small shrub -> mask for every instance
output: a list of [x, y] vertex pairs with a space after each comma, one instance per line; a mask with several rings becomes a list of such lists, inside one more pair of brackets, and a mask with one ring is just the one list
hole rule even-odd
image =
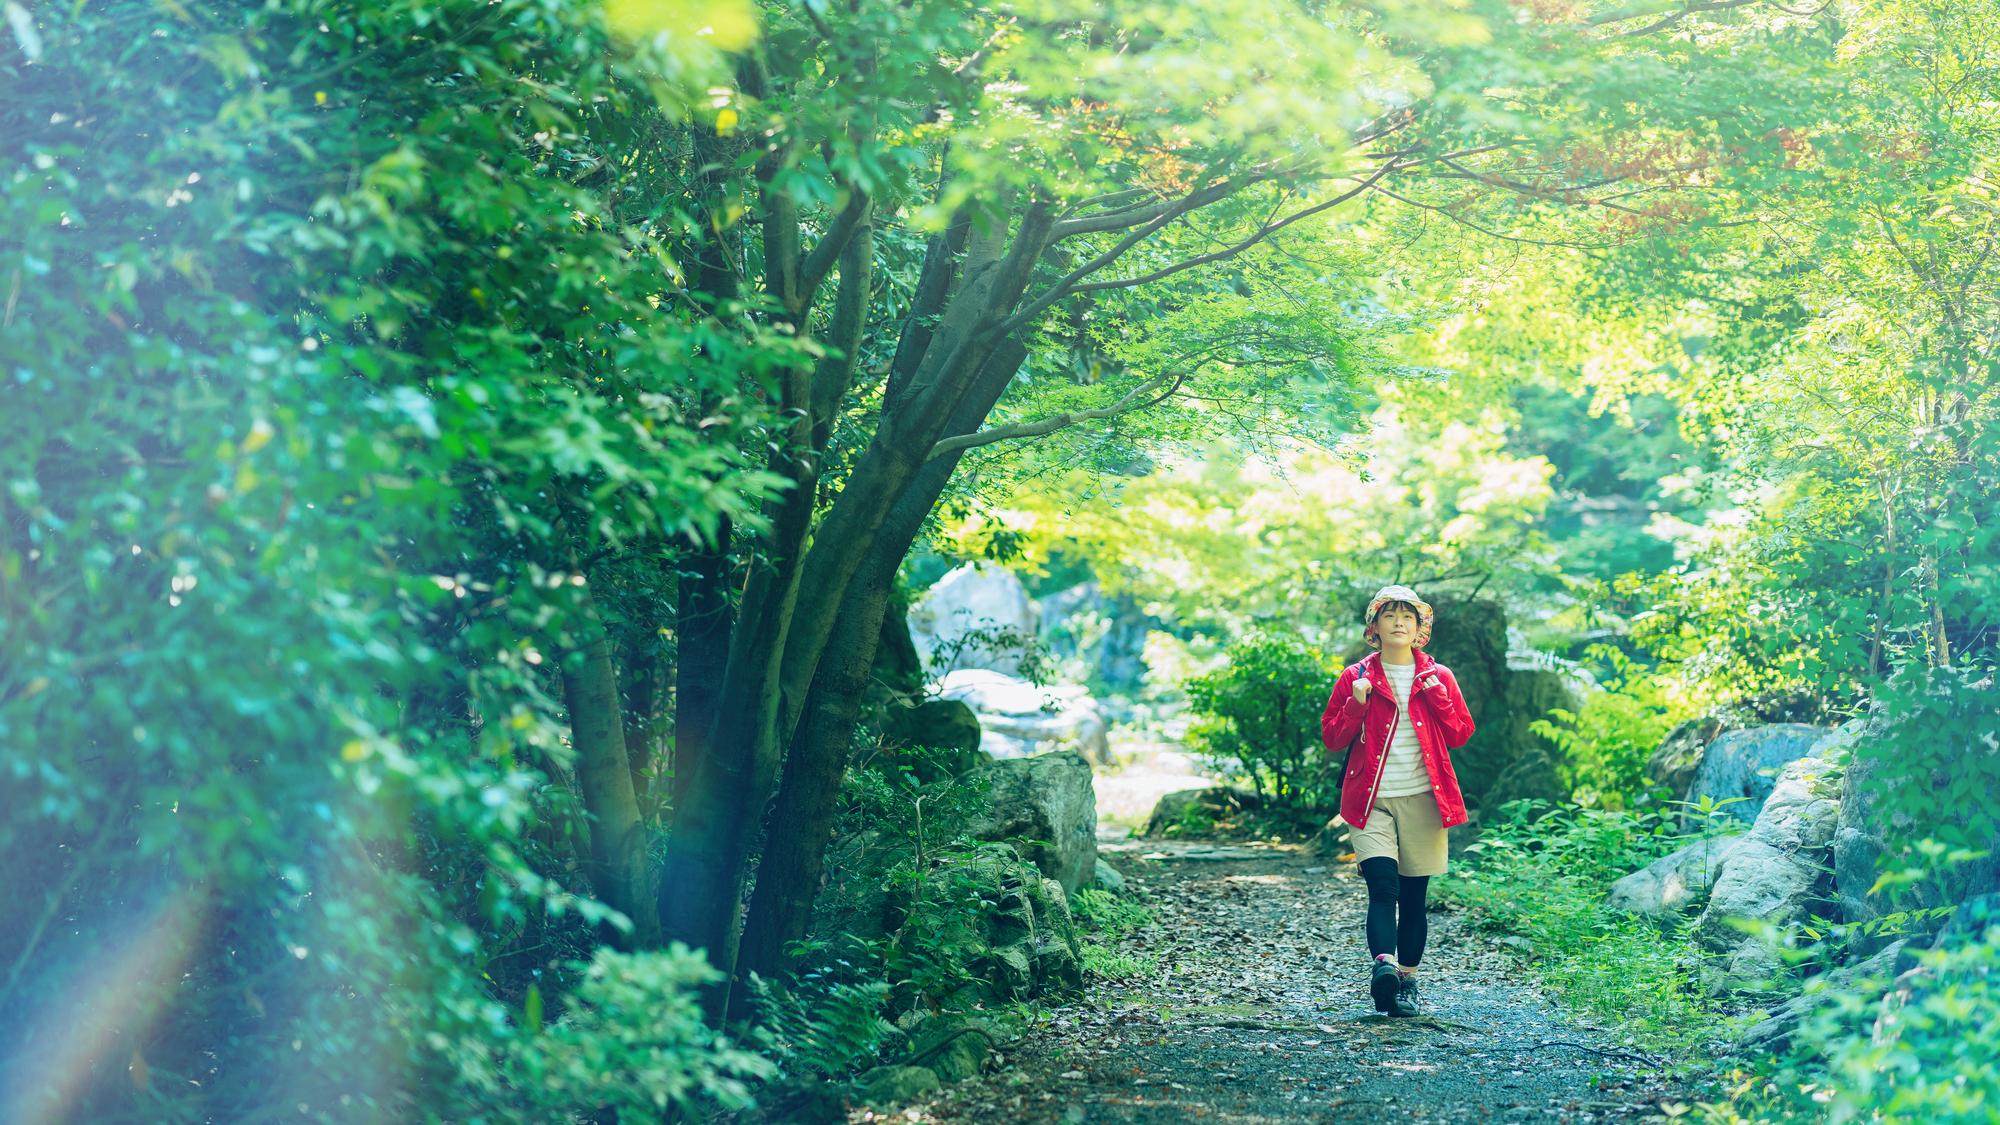
[[1083, 948], [1083, 966], [1086, 972], [1103, 979], [1121, 979], [1155, 974], [1161, 969], [1157, 956], [1119, 949], [1094, 942], [1085, 942]]
[[1648, 757], [1677, 723], [1690, 716], [1690, 709], [1673, 698], [1662, 679], [1646, 671], [1613, 645], [1591, 645], [1585, 659], [1608, 670], [1600, 680], [1605, 690], [1589, 694], [1576, 712], [1552, 709], [1551, 718], [1532, 722], [1531, 731], [1554, 742], [1561, 753], [1559, 769], [1563, 781], [1583, 804], [1621, 810], [1652, 787], [1643, 774]]
[[1081, 924], [1094, 931], [1116, 937], [1121, 936], [1154, 921], [1154, 914], [1144, 905], [1097, 888], [1083, 888], [1069, 899], [1073, 917]]
[[1338, 803], [1338, 761], [1330, 761], [1322, 746], [1319, 722], [1340, 669], [1339, 663], [1294, 634], [1258, 631], [1232, 643], [1226, 648], [1227, 665], [1189, 681], [1185, 688], [1193, 718], [1187, 737], [1190, 747], [1212, 758], [1239, 761], [1258, 794], [1294, 806], [1317, 807]]
[[516, 1041], [490, 1087], [495, 1105], [506, 1107], [510, 1120], [531, 1120], [535, 1108], [544, 1112], [543, 1120], [564, 1120], [579, 1106], [604, 1106], [616, 1112], [620, 1120], [657, 1120], [669, 1110], [698, 1118], [706, 1108], [735, 1109], [751, 1106], [750, 1082], [770, 1077], [776, 1069], [768, 1059], [736, 1047], [704, 1024], [697, 989], [722, 978], [701, 956], [676, 942], [668, 951], [627, 954], [602, 949], [588, 965], [576, 965], [581, 981], [566, 998], [569, 1011], [562, 1019]]
[[849, 984], [826, 981], [809, 974], [788, 988], [753, 976], [750, 982], [752, 1003], [759, 1016], [759, 1033], [767, 1053], [787, 1075], [841, 1078], [877, 1065], [884, 1046], [902, 1037], [900, 1032], [882, 1016], [890, 986], [880, 981]]

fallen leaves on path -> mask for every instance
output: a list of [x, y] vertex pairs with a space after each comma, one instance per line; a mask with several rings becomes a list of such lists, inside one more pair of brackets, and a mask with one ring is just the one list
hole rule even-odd
[[1399, 1021], [1373, 1013], [1366, 991], [1367, 960], [1361, 936], [1365, 896], [1353, 868], [1274, 848], [1220, 859], [1201, 855], [1134, 864], [1129, 879], [1146, 894], [1159, 919], [1120, 945], [1153, 965], [1144, 976], [1096, 984], [1085, 1002], [1041, 1012], [1007, 1054], [1003, 1070], [945, 1088], [918, 1104], [881, 1113], [858, 1109], [849, 1121], [986, 1125], [1040, 1123], [1212, 1121], [1256, 1125], [1345, 1122], [1469, 1125], [1489, 1122], [1546, 1125], [1664, 1125], [1674, 1088], [1662, 1073], [1633, 1059], [1600, 1057], [1578, 1047], [1618, 1053], [1622, 1045], [1567, 1019], [1533, 988], [1514, 960], [1448, 914], [1434, 915], [1420, 984], [1426, 1018]]

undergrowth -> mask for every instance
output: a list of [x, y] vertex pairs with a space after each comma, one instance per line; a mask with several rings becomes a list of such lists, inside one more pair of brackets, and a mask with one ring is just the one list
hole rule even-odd
[[1121, 940], [1138, 929], [1155, 921], [1155, 914], [1141, 902], [1121, 898], [1098, 888], [1084, 888], [1070, 899], [1072, 916], [1084, 932], [1082, 942], [1082, 963], [1086, 972], [1102, 979], [1119, 979], [1153, 974], [1160, 970], [1157, 956], [1119, 947]]
[[1573, 1009], [1618, 1024], [1637, 1041], [1664, 1049], [1684, 1048], [1712, 1023], [1713, 1014], [1689, 985], [1689, 918], [1662, 924], [1606, 909], [1605, 900], [1610, 882], [1688, 843], [1669, 818], [1654, 812], [1548, 806], [1546, 802], [1524, 801], [1508, 804], [1472, 847], [1469, 868], [1440, 882], [1439, 895], [1468, 910], [1476, 926], [1527, 959], [1541, 986]]

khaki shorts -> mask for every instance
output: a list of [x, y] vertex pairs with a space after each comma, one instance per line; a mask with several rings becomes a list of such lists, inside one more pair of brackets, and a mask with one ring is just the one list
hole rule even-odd
[[1418, 793], [1405, 796], [1378, 798], [1371, 810], [1364, 828], [1353, 830], [1351, 838], [1357, 861], [1380, 857], [1395, 858], [1400, 876], [1440, 876], [1447, 871], [1448, 834], [1442, 823], [1435, 796], [1429, 793]]

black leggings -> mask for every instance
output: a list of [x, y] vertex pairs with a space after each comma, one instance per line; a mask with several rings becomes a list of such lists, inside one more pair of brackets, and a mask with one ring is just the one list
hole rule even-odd
[[1413, 968], [1420, 962], [1427, 938], [1427, 891], [1429, 876], [1399, 876], [1395, 858], [1373, 857], [1358, 864], [1369, 893], [1366, 932], [1371, 958], [1391, 953], [1402, 967]]

